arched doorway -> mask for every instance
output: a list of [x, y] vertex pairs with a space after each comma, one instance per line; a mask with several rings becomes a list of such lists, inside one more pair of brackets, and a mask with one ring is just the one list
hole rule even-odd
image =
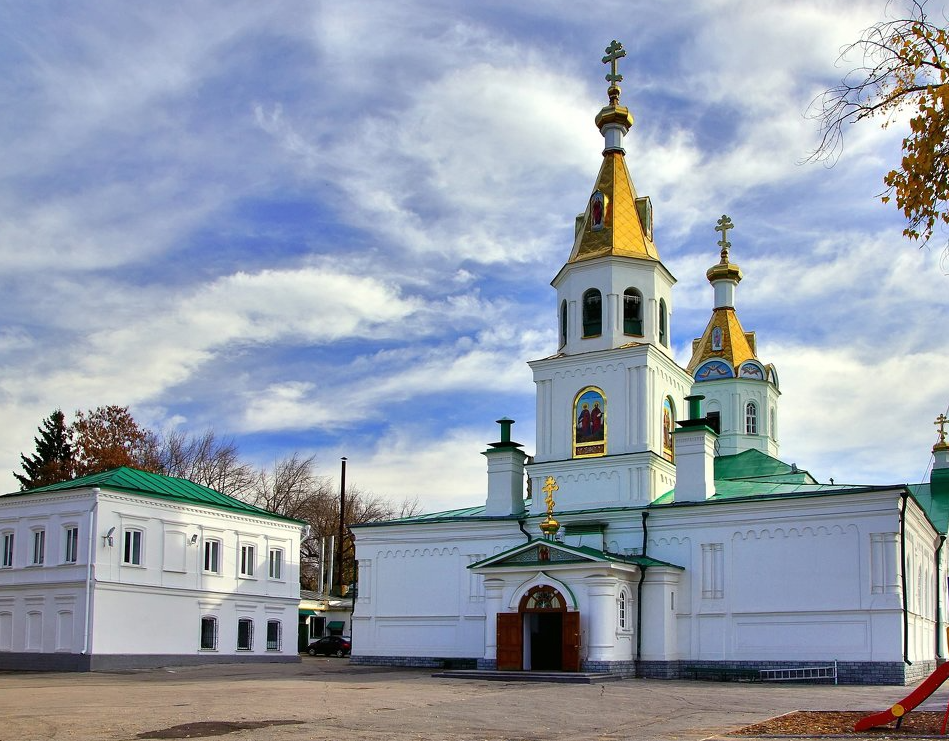
[[579, 671], [579, 612], [569, 612], [563, 595], [555, 588], [549, 585], [535, 585], [521, 598], [517, 613], [498, 613], [497, 665], [499, 669], [545, 671]]

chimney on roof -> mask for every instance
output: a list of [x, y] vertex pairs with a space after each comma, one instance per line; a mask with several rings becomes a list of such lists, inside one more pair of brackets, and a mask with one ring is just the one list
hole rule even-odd
[[702, 394], [685, 397], [689, 407], [689, 419], [676, 422], [679, 428], [673, 432], [676, 473], [676, 482], [674, 492], [674, 502], [695, 502], [704, 501], [715, 494], [714, 479], [714, 445], [718, 436], [708, 424], [707, 418], [701, 416], [701, 401], [705, 398]]
[[481, 453], [487, 457], [488, 475], [488, 491], [485, 508], [485, 514], [491, 516], [519, 515], [525, 511], [524, 494], [524, 481], [526, 454], [521, 450], [522, 444], [511, 441], [511, 427], [515, 421], [505, 417], [497, 421], [501, 428], [500, 441], [488, 444], [490, 449]]

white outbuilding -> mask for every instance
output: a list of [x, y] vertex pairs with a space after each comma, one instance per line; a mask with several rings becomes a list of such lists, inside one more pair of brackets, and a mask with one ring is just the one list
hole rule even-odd
[[99, 670], [207, 663], [298, 661], [297, 642], [300, 540], [305, 523], [276, 515], [189, 481], [121, 467], [111, 471], [0, 497], [0, 669]]
[[633, 120], [615, 84], [595, 121], [605, 140], [603, 162], [584, 211], [577, 219], [573, 247], [551, 283], [556, 290], [559, 346], [552, 356], [530, 362], [536, 386], [536, 440], [533, 458], [512, 440], [511, 419], [500, 419], [501, 437], [486, 450], [488, 477], [485, 504], [397, 521], [354, 526], [359, 589], [353, 617], [353, 663], [522, 670], [601, 671], [648, 677], [746, 676], [770, 669], [833, 669], [841, 683], [910, 683], [926, 675], [946, 654], [946, 536], [949, 523], [949, 448], [941, 431], [930, 481], [914, 486], [820, 484], [805, 470], [778, 460], [779, 382], [776, 367], [758, 358], [755, 335], [743, 329], [734, 306], [741, 270], [731, 261], [728, 216], [717, 221], [719, 260], [706, 274], [713, 290], [712, 315], [685, 368], [677, 364], [671, 351], [674, 280], [653, 243], [651, 201], [637, 194], [626, 167], [624, 138]]

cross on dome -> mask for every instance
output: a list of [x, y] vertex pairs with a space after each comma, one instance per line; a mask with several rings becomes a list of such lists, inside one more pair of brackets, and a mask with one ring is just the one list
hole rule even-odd
[[623, 80], [623, 76], [617, 73], [617, 60], [626, 56], [626, 52], [620, 42], [613, 40], [609, 46], [605, 49], [607, 55], [602, 58], [602, 63], [611, 65], [610, 73], [606, 75], [605, 79], [611, 83], [611, 87], [615, 87]]
[[935, 420], [934, 424], [939, 427], [938, 435], [939, 437], [939, 444], [946, 444], [946, 439], [947, 433], [945, 428], [946, 424], [949, 420], [946, 415], [941, 413]]
[[728, 252], [732, 244], [727, 241], [727, 231], [735, 227], [729, 216], [723, 215], [718, 221], [714, 231], [722, 232], [722, 239], [716, 243], [722, 247], [721, 254], [722, 263], [728, 263]]

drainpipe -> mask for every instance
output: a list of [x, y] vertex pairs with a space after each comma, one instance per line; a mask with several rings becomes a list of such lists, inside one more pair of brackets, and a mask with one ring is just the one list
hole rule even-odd
[[[636, 677], [642, 678], [639, 662], [641, 658], [642, 642], [642, 604], [643, 584], [645, 576], [646, 568], [645, 564], [640, 564], [640, 576], [637, 588], [637, 626], [636, 631], [637, 635], [636, 656]], [[648, 538], [648, 531], [646, 521], [649, 515], [648, 510], [641, 513], [642, 521], [643, 539], [642, 543], [641, 554], [645, 558]]]
[[84, 633], [81, 655], [87, 655], [89, 649], [91, 617], [90, 613], [93, 581], [93, 561], [94, 545], [96, 538], [96, 515], [98, 504], [98, 495], [101, 491], [94, 487], [93, 492], [96, 498], [92, 508], [89, 513], [88, 528], [87, 561], [87, 568], [85, 588]]
[[517, 520], [519, 528], [526, 538], [529, 543], [532, 539], [532, 536], [524, 528], [525, 521], [524, 519]]
[[909, 625], [908, 608], [908, 598], [906, 586], [905, 530], [905, 514], [908, 496], [908, 492], [904, 491], [901, 495], [901, 505], [899, 518], [900, 524], [900, 548], [901, 570], [902, 609], [903, 613], [903, 660], [906, 665], [910, 666], [914, 663], [909, 659], [909, 644], [908, 629]]
[[936, 625], [935, 638], [935, 656], [937, 660], [941, 658], [940, 648], [942, 628], [940, 603], [941, 583], [940, 569], [941, 555], [941, 550], [946, 540], [946, 535], [939, 535], [939, 544], [935, 552], [935, 621]]

